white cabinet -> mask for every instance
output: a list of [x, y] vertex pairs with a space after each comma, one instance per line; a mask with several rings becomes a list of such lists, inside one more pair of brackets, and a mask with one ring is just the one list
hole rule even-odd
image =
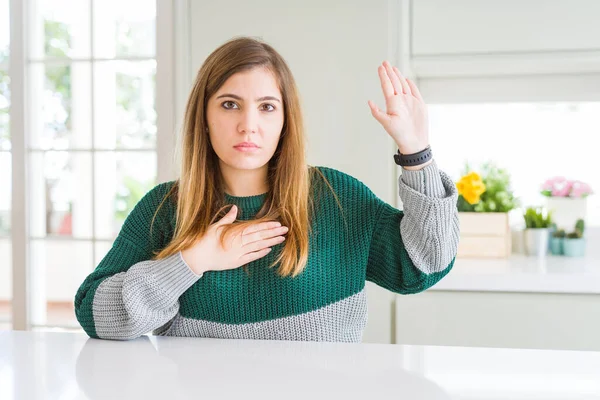
[[[585, 258], [553, 256], [542, 258], [530, 257], [516, 254], [507, 259], [457, 259], [453, 270], [436, 285], [425, 292], [415, 295], [396, 297], [396, 342], [402, 344], [445, 345], [550, 349], [591, 350], [600, 351], [600, 252], [591, 245]], [[589, 230], [588, 240], [593, 244], [598, 239]]]
[[396, 300], [396, 343], [403, 344], [464, 346], [575, 350], [589, 350], [600, 351], [600, 295], [488, 292], [429, 291], [420, 294], [408, 296], [398, 296]]
[[570, 51], [600, 49], [600, 24], [597, 19], [600, 14], [600, 2], [593, 0], [505, 0], [501, 1], [485, 0], [412, 0], [413, 15], [412, 56], [509, 53], [533, 53], [559, 51]]
[[549, 101], [598, 101], [600, 82], [600, 2], [593, 0], [506, 0], [502, 1], [482, 0], [410, 0], [411, 12], [410, 56], [412, 69], [424, 98], [431, 103], [457, 103], [506, 101], [510, 102]]

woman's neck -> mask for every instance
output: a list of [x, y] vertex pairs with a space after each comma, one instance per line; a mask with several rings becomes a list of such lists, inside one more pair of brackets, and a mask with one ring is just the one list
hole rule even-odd
[[268, 190], [267, 174], [268, 170], [268, 165], [254, 170], [241, 170], [231, 168], [221, 163], [221, 172], [223, 177], [225, 193], [235, 197], [245, 197], [258, 195], [266, 193]]

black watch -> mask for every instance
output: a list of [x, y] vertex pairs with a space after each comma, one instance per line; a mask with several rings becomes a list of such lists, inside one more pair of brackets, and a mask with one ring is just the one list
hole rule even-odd
[[403, 166], [417, 166], [425, 163], [432, 159], [432, 154], [430, 146], [421, 151], [413, 154], [401, 154], [398, 149], [397, 154], [394, 154], [394, 160], [397, 165]]

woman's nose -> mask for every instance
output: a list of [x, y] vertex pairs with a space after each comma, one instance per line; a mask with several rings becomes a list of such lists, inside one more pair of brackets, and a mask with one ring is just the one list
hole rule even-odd
[[258, 113], [253, 110], [248, 110], [243, 113], [242, 118], [239, 124], [239, 129], [240, 133], [256, 133], [258, 130]]

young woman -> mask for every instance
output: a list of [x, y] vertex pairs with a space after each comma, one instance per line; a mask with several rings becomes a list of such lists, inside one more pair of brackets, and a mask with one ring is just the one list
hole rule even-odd
[[427, 110], [417, 87], [386, 61], [378, 70], [386, 103], [385, 113], [369, 100], [370, 112], [399, 146], [395, 159], [404, 169], [397, 185], [405, 208], [402, 212], [379, 199], [360, 181], [335, 169], [307, 166], [305, 159], [305, 136], [297, 90], [291, 72], [282, 57], [269, 44], [250, 38], [235, 38], [215, 50], [201, 66], [187, 104], [183, 134], [180, 178], [175, 181], [160, 184], [147, 193], [131, 211], [110, 251], [80, 286], [75, 298], [76, 317], [90, 337], [127, 340], [148, 333], [177, 336], [360, 342], [367, 319], [365, 280], [400, 294], [419, 293], [435, 284], [452, 269], [459, 238], [456, 189], [451, 179], [437, 168], [429, 150]]

